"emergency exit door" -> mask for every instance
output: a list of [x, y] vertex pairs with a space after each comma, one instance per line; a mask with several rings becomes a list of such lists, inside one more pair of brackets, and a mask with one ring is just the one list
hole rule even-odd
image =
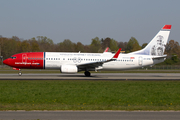
[[141, 56], [139, 56], [139, 66], [142, 66], [143, 64], [143, 57]]

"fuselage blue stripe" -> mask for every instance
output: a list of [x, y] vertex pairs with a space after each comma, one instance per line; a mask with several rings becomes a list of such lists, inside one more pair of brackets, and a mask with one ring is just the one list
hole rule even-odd
[[45, 69], [45, 51], [44, 54], [44, 62], [43, 69]]

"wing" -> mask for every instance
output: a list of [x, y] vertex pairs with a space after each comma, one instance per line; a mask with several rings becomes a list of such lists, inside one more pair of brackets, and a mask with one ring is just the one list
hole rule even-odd
[[112, 61], [115, 61], [118, 57], [120, 53], [121, 49], [121, 47], [111, 59], [108, 59], [104, 61], [90, 62], [91, 63], [79, 64], [77, 66], [78, 68], [83, 70], [84, 69], [88, 69], [86, 68], [91, 69], [95, 69], [97, 67], [101, 66], [105, 63]]

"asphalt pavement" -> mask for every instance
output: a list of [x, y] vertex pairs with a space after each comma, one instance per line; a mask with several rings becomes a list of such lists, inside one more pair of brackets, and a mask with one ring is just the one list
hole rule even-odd
[[0, 120], [180, 120], [180, 111], [0, 111]]
[[83, 73], [73, 74], [61, 74], [63, 73], [55, 74], [37, 74], [33, 73], [35, 74], [22, 74], [22, 76], [20, 76], [17, 74], [0, 74], [0, 80], [180, 80], [180, 73], [91, 73], [93, 74], [89, 77], [85, 77]]

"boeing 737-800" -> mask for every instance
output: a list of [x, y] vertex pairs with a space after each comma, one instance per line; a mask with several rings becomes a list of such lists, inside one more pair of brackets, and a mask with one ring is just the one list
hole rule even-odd
[[171, 25], [165, 25], [150, 42], [144, 49], [130, 53], [126, 54], [121, 54], [119, 55], [121, 49], [120, 49], [114, 54], [106, 51], [108, 50], [108, 49], [103, 52], [105, 53], [80, 53], [58, 52], [31, 52], [21, 53], [13, 55], [9, 58], [3, 61], [3, 63], [9, 66], [13, 67], [14, 70], [19, 70], [19, 75], [21, 75], [21, 69], [58, 69], [63, 73], [76, 73], [82, 71], [84, 71], [85, 76], [89, 76], [91, 75], [89, 71], [108, 70], [122, 70], [140, 68], [146, 66], [151, 66], [158, 63], [162, 62], [166, 59], [166, 55], [164, 55], [165, 47], [166, 44], [170, 33], [171, 27]]

